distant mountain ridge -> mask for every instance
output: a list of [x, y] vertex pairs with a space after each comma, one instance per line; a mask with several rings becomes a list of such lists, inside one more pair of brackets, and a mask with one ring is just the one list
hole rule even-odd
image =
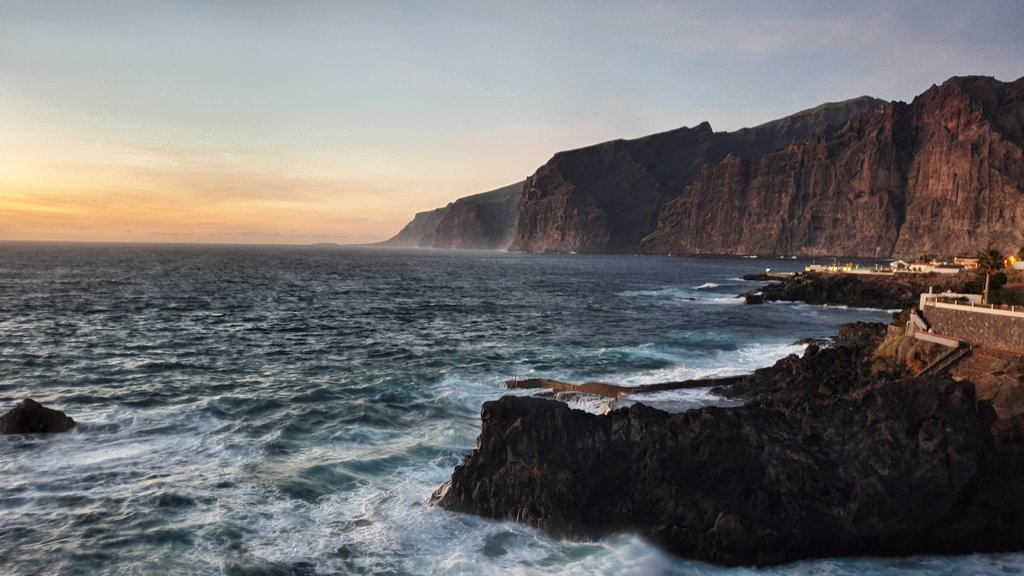
[[474, 249], [505, 249], [510, 242], [517, 208], [525, 181], [521, 181], [498, 189], [458, 199], [444, 207], [419, 213], [395, 236], [381, 244], [387, 246]]
[[631, 140], [615, 140], [556, 154], [524, 182], [458, 200], [443, 208], [418, 214], [388, 245], [507, 249], [516, 251], [585, 253], [853, 255], [883, 257], [926, 251], [972, 253], [992, 241], [1005, 250], [1016, 250], [1024, 241], [1024, 165], [1021, 161], [1024, 132], [1024, 78], [1008, 84], [988, 77], [956, 77], [926, 91], [909, 104], [864, 97], [822, 105], [770, 122], [732, 132], [714, 132], [708, 122]]

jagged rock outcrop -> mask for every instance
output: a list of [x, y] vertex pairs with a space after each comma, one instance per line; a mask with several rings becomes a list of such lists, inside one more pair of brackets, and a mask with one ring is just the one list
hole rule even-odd
[[442, 208], [419, 213], [394, 237], [381, 244], [390, 246], [478, 249], [503, 249], [508, 246], [516, 216], [516, 211], [523, 188], [523, 181], [491, 191], [462, 198]]
[[810, 304], [835, 304], [866, 308], [897, 309], [916, 304], [920, 294], [933, 289], [938, 292], [955, 291], [959, 285], [966, 281], [967, 277], [962, 275], [930, 274], [866, 275], [806, 272], [766, 285], [758, 290], [767, 301], [777, 301], [806, 302]]
[[767, 152], [787, 145], [795, 138], [802, 138], [842, 123], [859, 113], [877, 106], [882, 102], [866, 96], [847, 101], [826, 104], [783, 119], [735, 132], [715, 133], [707, 122], [692, 128], [682, 128], [633, 140], [618, 140], [557, 154], [528, 179], [518, 211], [518, 217], [510, 249], [531, 252], [633, 252], [639, 248], [641, 240], [654, 230], [662, 207], [692, 182], [701, 166], [719, 161], [730, 153], [755, 161]]
[[23, 399], [15, 407], [0, 417], [0, 434], [53, 433], [65, 432], [75, 426], [74, 420], [61, 411], [45, 407], [31, 399]]
[[642, 252], [663, 254], [857, 255], [879, 257], [914, 254], [920, 251], [971, 255], [989, 243], [1014, 251], [1024, 239], [1024, 78], [1010, 84], [983, 77], [952, 78], [918, 96], [910, 105], [895, 101], [854, 117], [840, 131], [823, 131], [756, 160], [734, 156], [702, 168], [692, 185], [662, 209], [655, 232], [643, 240]]
[[1019, 550], [1024, 548], [1024, 441], [1024, 424], [1019, 418], [996, 421], [990, 405], [976, 400], [973, 384], [943, 376], [887, 381], [872, 377], [865, 351], [881, 332], [858, 328], [831, 348], [810, 347], [802, 358], [792, 356], [751, 376], [745, 405], [732, 408], [710, 407], [672, 415], [639, 404], [601, 416], [584, 413], [552, 400], [509, 396], [484, 405], [477, 447], [456, 470], [437, 501], [448, 509], [527, 523], [559, 536], [585, 539], [619, 531], [639, 533], [678, 555], [726, 565], [780, 563], [808, 557]]

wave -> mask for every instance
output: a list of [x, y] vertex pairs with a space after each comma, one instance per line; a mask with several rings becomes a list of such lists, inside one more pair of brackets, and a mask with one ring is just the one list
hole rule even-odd
[[605, 380], [628, 386], [678, 381], [734, 376], [748, 374], [759, 368], [766, 367], [791, 354], [803, 354], [806, 344], [778, 343], [754, 343], [737, 346], [726, 340], [721, 340], [712, 348], [706, 348], [703, 354], [694, 354], [694, 349], [679, 345], [669, 349], [664, 345], [645, 344], [635, 347], [619, 349], [620, 353], [631, 354], [640, 359], [659, 359], [672, 364], [661, 368], [617, 373], [606, 375]]
[[667, 298], [679, 298], [693, 295], [691, 291], [677, 288], [662, 288], [664, 289], [644, 290], [635, 290], [619, 292], [618, 296], [630, 298], [631, 297], [644, 297]]
[[619, 292], [617, 296], [628, 298], [650, 298], [658, 300], [664, 303], [675, 304], [689, 303], [704, 304], [733, 304], [742, 303], [742, 300], [735, 295], [722, 295], [708, 296], [716, 293], [710, 292], [721, 285], [709, 282], [689, 289], [673, 288], [667, 288], [652, 290], [640, 290]]

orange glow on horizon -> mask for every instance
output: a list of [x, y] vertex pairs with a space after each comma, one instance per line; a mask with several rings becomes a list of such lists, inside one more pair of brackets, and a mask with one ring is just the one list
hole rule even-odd
[[[154, 157], [120, 157], [103, 150], [61, 150], [54, 154], [38, 154], [37, 150], [17, 150], [11, 142], [0, 148], [0, 240], [154, 242], [269, 243], [304, 243], [321, 242], [362, 243], [382, 240], [396, 233], [413, 215], [398, 203], [381, 201], [389, 191], [363, 183], [309, 175], [284, 167], [266, 171], [233, 165], [200, 154], [185, 160]], [[78, 162], [54, 161], [53, 157], [88, 157], [91, 161]]]

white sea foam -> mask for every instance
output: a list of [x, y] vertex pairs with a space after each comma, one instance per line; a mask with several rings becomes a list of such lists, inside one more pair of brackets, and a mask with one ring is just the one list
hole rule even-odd
[[[34, 248], [12, 269], [28, 275], [27, 282], [12, 278], [1, 299], [19, 316], [3, 324], [6, 351], [1, 358], [8, 401], [28, 395], [69, 412], [81, 425], [67, 435], [0, 437], [0, 552], [6, 573], [199, 574], [235, 573], [576, 574], [782, 574], [1019, 573], [1020, 554], [947, 559], [829, 560], [758, 571], [721, 569], [668, 556], [640, 538], [621, 534], [593, 542], [559, 541], [522, 525], [451, 513], [427, 505], [430, 494], [450, 478], [480, 433], [480, 404], [508, 393], [501, 381], [514, 376], [548, 376], [569, 381], [602, 380], [639, 384], [743, 373], [798, 349], [775, 342], [805, 325], [825, 334], [843, 319], [871, 319], [878, 314], [836, 309], [759, 307], [737, 313], [729, 279], [751, 266], [730, 264], [698, 273], [684, 259], [574, 259], [571, 271], [558, 259], [520, 255], [423, 253], [296, 253], [194, 249], [178, 253], [115, 249], [109, 254], [75, 248], [54, 264]], [[648, 394], [645, 401], [681, 405], [718, 402], [705, 388]], [[59, 297], [38, 299], [54, 287], [54, 277], [63, 277]], [[598, 398], [578, 405], [596, 411], [608, 402]], [[627, 273], [608, 275], [607, 261]], [[639, 280], [651, 290], [628, 291]]]
[[625, 291], [618, 293], [619, 296], [629, 298], [650, 298], [658, 301], [676, 304], [742, 304], [743, 300], [733, 295], [719, 295], [709, 296], [710, 290], [720, 286], [711, 282], [691, 288], [684, 289], [678, 288], [668, 288], [653, 290]]
[[624, 291], [618, 293], [619, 296], [626, 297], [648, 297], [668, 299], [674, 299], [692, 297], [694, 296], [691, 290], [676, 288], [665, 288], [661, 289]]
[[658, 369], [615, 375], [613, 381], [627, 385], [652, 384], [656, 383], [732, 376], [746, 374], [759, 368], [771, 365], [780, 359], [791, 354], [802, 354], [806, 346], [802, 344], [764, 343], [756, 342], [739, 347], [735, 350], [716, 350], [708, 357], [695, 357], [682, 350], [672, 352], [649, 345], [644, 345], [631, 349], [637, 354], [677, 362], [672, 366]]

